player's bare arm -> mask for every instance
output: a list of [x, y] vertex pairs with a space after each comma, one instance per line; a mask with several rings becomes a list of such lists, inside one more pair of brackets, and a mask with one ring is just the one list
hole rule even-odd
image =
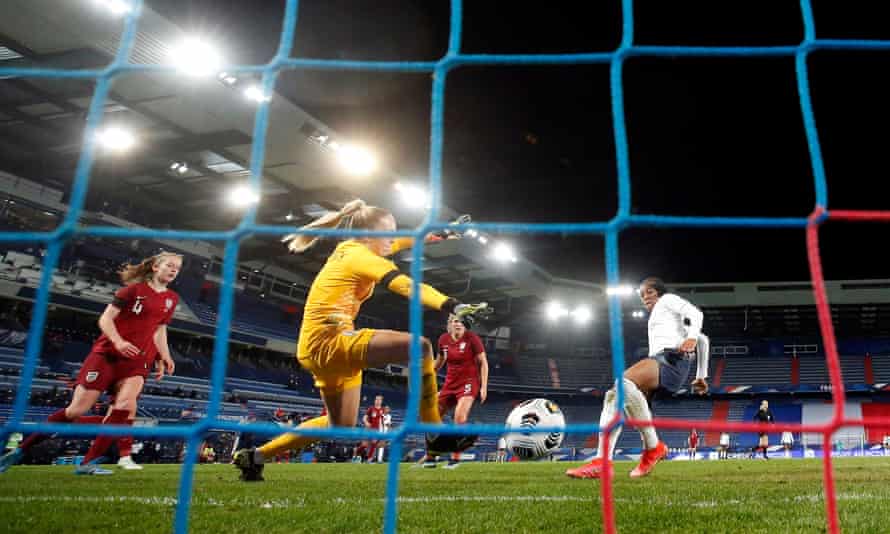
[[132, 358], [138, 356], [141, 352], [139, 348], [122, 337], [117, 330], [114, 322], [120, 313], [121, 309], [109, 303], [100, 317], [98, 324], [100, 329], [112, 342], [116, 351], [127, 358]]
[[487, 391], [489, 368], [486, 353], [483, 351], [477, 355], [481, 385], [479, 395], [480, 403], [484, 403], [487, 398]]

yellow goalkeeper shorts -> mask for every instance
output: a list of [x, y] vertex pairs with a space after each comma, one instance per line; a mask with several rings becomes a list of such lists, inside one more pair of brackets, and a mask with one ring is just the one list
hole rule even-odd
[[305, 343], [301, 340], [298, 346], [298, 360], [302, 367], [311, 373], [315, 380], [315, 387], [325, 392], [336, 393], [362, 385], [362, 370], [367, 367], [367, 348], [376, 330], [370, 329], [333, 331], [331, 328], [330, 334], [313, 336]]

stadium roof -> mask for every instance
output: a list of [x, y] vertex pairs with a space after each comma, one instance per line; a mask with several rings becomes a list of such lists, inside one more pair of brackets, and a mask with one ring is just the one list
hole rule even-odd
[[[99, 153], [92, 172], [88, 208], [146, 226], [164, 228], [221, 229], [234, 227], [242, 212], [226, 205], [225, 194], [249, 175], [255, 104], [241, 94], [253, 81], [238, 75], [233, 85], [222, 75], [197, 80], [183, 75], [164, 73], [129, 73], [115, 79], [102, 124], [124, 125], [136, 133], [136, 145], [124, 155]], [[279, 93], [271, 99], [259, 222], [298, 225], [357, 196], [392, 209], [403, 224], [417, 224], [422, 213], [399, 205], [392, 188], [399, 177], [387, 169], [362, 180], [340, 170], [328, 145], [340, 135]], [[63, 200], [71, 184], [82, 141], [82, 132], [95, 83], [73, 79], [9, 78], [0, 80], [0, 159], [4, 170], [60, 192]], [[122, 24], [88, 3], [45, 0], [12, 0], [4, 5], [4, 16], [0, 21], [1, 58], [9, 65], [77, 69], [102, 67], [110, 62], [120, 40]], [[424, 269], [427, 282], [467, 299], [495, 302], [502, 311], [529, 297], [538, 302], [550, 293], [551, 275], [519, 258], [505, 266], [492, 260], [485, 246], [474, 240], [458, 244], [444, 243], [431, 247]], [[177, 25], [145, 7], [131, 60], [142, 63], [166, 63], [173, 48], [187, 35]], [[309, 273], [317, 272], [325, 259], [326, 247], [307, 255], [288, 256], [274, 239], [250, 239], [243, 242], [240, 261], [277, 264]], [[451, 217], [457, 212], [445, 206], [442, 215]], [[185, 173], [170, 167], [185, 164]]]

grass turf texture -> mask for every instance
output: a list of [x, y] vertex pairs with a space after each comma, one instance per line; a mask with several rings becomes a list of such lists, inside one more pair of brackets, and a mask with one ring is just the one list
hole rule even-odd
[[[732, 460], [719, 462], [664, 462], [646, 479], [632, 480], [626, 477], [633, 465], [624, 461], [616, 464], [615, 492], [618, 529], [623, 532], [825, 532], [821, 460]], [[589, 532], [602, 530], [598, 481], [569, 480], [562, 472], [575, 463], [465, 464], [456, 470], [424, 470], [403, 465], [398, 524], [400, 532], [506, 533], [550, 531]], [[266, 468], [266, 483], [248, 484], [238, 482], [236, 469], [228, 465], [198, 465], [196, 471], [190, 526], [192, 532], [259, 532], [268, 533], [325, 532], [372, 532], [381, 530], [386, 465], [324, 464], [271, 465]], [[76, 477], [70, 466], [16, 467], [0, 477], [0, 514], [3, 532], [139, 532], [171, 532], [180, 466], [150, 464], [142, 472], [118, 472], [108, 477]], [[890, 458], [835, 459], [840, 517], [844, 532], [886, 532], [890, 508]]]

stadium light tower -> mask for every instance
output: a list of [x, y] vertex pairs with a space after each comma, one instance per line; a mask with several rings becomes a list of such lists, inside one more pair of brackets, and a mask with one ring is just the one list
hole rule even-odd
[[226, 86], [231, 87], [235, 86], [238, 82], [238, 78], [234, 75], [225, 71], [217, 73], [217, 79]]
[[249, 100], [259, 103], [271, 101], [271, 96], [265, 94], [260, 86], [256, 85], [251, 85], [243, 91], [244, 96]]
[[579, 306], [571, 312], [572, 317], [575, 323], [580, 326], [589, 323], [592, 318], [592, 313], [589, 307], [585, 306]]
[[377, 159], [371, 151], [363, 147], [352, 145], [341, 145], [331, 142], [328, 146], [336, 151], [338, 160], [342, 168], [348, 173], [355, 176], [366, 176], [371, 174], [377, 169], [378, 165]]
[[227, 198], [230, 204], [236, 207], [245, 207], [259, 202], [260, 196], [258, 192], [249, 186], [242, 184], [231, 189], [228, 194]]
[[611, 296], [613, 295], [621, 297], [627, 297], [633, 295], [635, 290], [633, 286], [629, 285], [620, 285], [618, 286], [612, 286], [608, 287], [606, 291], [607, 295]]
[[545, 311], [547, 318], [552, 321], [555, 321], [568, 315], [569, 311], [558, 301], [552, 301], [546, 306]]
[[430, 201], [429, 194], [422, 188], [413, 184], [404, 184], [400, 182], [396, 182], [394, 186], [396, 190], [400, 195], [402, 202], [408, 207], [414, 209], [430, 209]]
[[106, 9], [116, 16], [124, 15], [132, 10], [132, 6], [130, 0], [94, 0], [94, 4]]
[[124, 152], [133, 147], [136, 143], [136, 139], [132, 132], [123, 127], [117, 126], [109, 126], [97, 132], [96, 139], [104, 149], [114, 152]]
[[168, 168], [171, 173], [175, 173], [179, 175], [183, 175], [188, 173], [190, 169], [187, 162], [181, 161], [175, 161], [170, 164]]
[[223, 61], [221, 55], [215, 46], [201, 39], [193, 37], [183, 41], [169, 51], [171, 62], [185, 75], [192, 77], [201, 77], [218, 74]]
[[511, 262], [516, 263], [518, 260], [512, 248], [507, 243], [497, 243], [492, 250], [491, 254], [492, 258], [502, 263]]

